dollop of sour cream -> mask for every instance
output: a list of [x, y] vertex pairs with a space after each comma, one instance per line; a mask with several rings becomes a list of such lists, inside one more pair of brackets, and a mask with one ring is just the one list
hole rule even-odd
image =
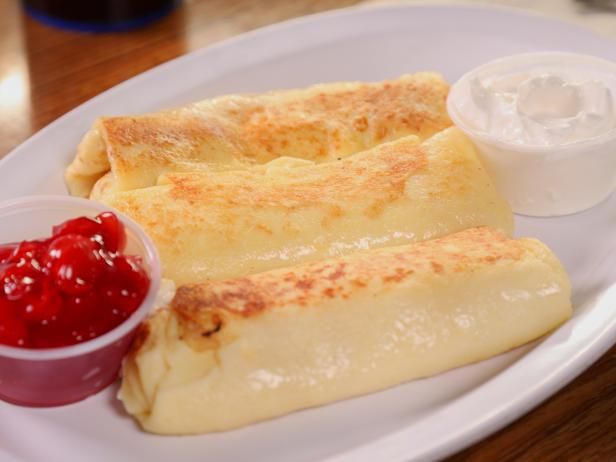
[[548, 72], [537, 70], [532, 72], [521, 72], [504, 75], [493, 75], [483, 78], [475, 77], [469, 81], [469, 94], [465, 106], [466, 118], [475, 128], [501, 140], [518, 144], [541, 146], [558, 146], [594, 138], [616, 128], [615, 95], [601, 80], [584, 80], [572, 78], [565, 72]]
[[531, 216], [556, 216], [574, 213], [590, 208], [610, 196], [616, 186], [616, 62], [577, 53], [553, 52], [533, 52], [502, 57], [479, 66], [465, 74], [452, 86], [446, 103], [451, 120], [476, 144], [478, 154], [500, 193], [508, 200], [514, 212]]

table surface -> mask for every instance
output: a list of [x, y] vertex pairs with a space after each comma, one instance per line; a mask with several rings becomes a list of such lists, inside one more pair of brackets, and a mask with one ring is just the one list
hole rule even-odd
[[[172, 58], [241, 32], [297, 16], [366, 2], [356, 0], [187, 0], [169, 16], [148, 28], [124, 34], [86, 35], [56, 30], [40, 24], [23, 14], [16, 0], [0, 0], [0, 120], [0, 157], [38, 130], [71, 109], [110, 87]], [[526, 415], [496, 434], [452, 457], [449, 461], [486, 460], [513, 461], [616, 460], [616, 346], [583, 374], [557, 394]], [[558, 7], [557, 2], [551, 1], [552, 7]]]

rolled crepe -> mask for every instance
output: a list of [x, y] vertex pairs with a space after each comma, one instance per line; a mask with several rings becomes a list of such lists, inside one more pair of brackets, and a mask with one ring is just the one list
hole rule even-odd
[[396, 245], [429, 239], [479, 225], [489, 225], [511, 232], [513, 218], [507, 203], [499, 197], [490, 179], [478, 159], [472, 143], [456, 128], [449, 128], [421, 144], [415, 136], [377, 146], [369, 151], [327, 164], [317, 164], [290, 158], [278, 159], [267, 165], [234, 172], [199, 172], [167, 174], [158, 186], [104, 195], [99, 199], [136, 220], [154, 241], [161, 255], [164, 275], [179, 284], [241, 276], [298, 263], [347, 254], [362, 249]]
[[226, 430], [298, 410], [383, 389], [416, 378], [425, 377], [502, 353], [543, 335], [571, 317], [570, 284], [560, 262], [543, 243], [533, 239], [512, 240], [500, 231], [483, 227], [416, 244], [372, 250], [330, 260], [280, 269], [241, 278], [181, 287], [169, 308], [158, 311], [144, 323], [126, 360], [120, 396], [127, 411], [136, 418], [146, 431], [163, 434], [186, 434]]
[[440, 75], [431, 72], [403, 76], [395, 80], [372, 83], [333, 83], [317, 85], [304, 89], [272, 92], [258, 95], [230, 95], [207, 100], [178, 109], [137, 116], [105, 117], [98, 119], [79, 145], [76, 157], [66, 171], [66, 181], [71, 194], [87, 197], [96, 181], [110, 171], [113, 187], [120, 191], [154, 185], [161, 173], [173, 171], [190, 171], [215, 165], [230, 168], [248, 164], [261, 164], [282, 156], [290, 156], [321, 162], [343, 157], [412, 133], [423, 139], [451, 125], [445, 105], [449, 86]]

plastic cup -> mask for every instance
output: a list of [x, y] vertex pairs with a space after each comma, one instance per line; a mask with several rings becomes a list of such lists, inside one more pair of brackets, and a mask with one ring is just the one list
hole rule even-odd
[[161, 279], [159, 258], [154, 245], [136, 223], [120, 213], [93, 201], [65, 196], [29, 196], [0, 203], [0, 243], [16, 242], [51, 236], [51, 226], [79, 216], [94, 216], [104, 211], [112, 210], [125, 225], [127, 242], [125, 254], [142, 256], [144, 267], [150, 278], [150, 287], [140, 307], [123, 323], [101, 336], [79, 344], [64, 347], [43, 349], [31, 349], [0, 345], [0, 399], [19, 405], [40, 407], [57, 406], [79, 401], [100, 391], [116, 379], [122, 360], [130, 344], [137, 327], [154, 306]]
[[590, 208], [607, 198], [613, 191], [616, 181], [616, 128], [595, 137], [564, 144], [546, 145], [528, 145], [504, 140], [478, 129], [469, 118], [469, 110], [463, 106], [469, 100], [470, 82], [476, 78], [482, 79], [490, 76], [542, 71], [565, 74], [576, 80], [599, 80], [611, 90], [612, 98], [616, 98], [616, 63], [591, 56], [560, 52], [540, 52], [515, 55], [498, 59], [477, 67], [461, 77], [452, 87], [447, 102], [448, 112], [453, 122], [471, 138], [477, 147], [485, 167], [491, 175], [499, 192], [509, 201], [514, 212], [531, 216], [556, 216], [574, 213]]

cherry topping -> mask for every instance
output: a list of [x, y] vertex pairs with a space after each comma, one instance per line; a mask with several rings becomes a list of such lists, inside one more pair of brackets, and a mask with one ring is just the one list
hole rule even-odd
[[18, 245], [19, 244], [2, 244], [4, 245], [0, 245], [0, 263], [3, 263], [7, 261], [13, 254]]
[[52, 236], [54, 237], [71, 234], [76, 234], [90, 238], [100, 233], [101, 229], [100, 222], [96, 219], [88, 217], [79, 217], [64, 222], [52, 228]]
[[100, 293], [103, 299], [106, 303], [119, 309], [125, 314], [130, 314], [137, 309], [144, 297], [149, 287], [149, 280], [147, 275], [138, 262], [133, 258], [120, 255], [114, 259], [113, 266], [109, 267], [101, 282]]
[[27, 346], [27, 330], [25, 325], [15, 314], [12, 304], [6, 300], [0, 299], [0, 343], [12, 346]]
[[41, 270], [41, 260], [45, 253], [47, 246], [47, 241], [34, 240], [36, 241], [24, 241], [18, 244], [11, 256], [8, 257], [6, 261], [11, 263], [15, 263], [21, 266], [27, 266], [38, 271]]
[[53, 320], [59, 313], [62, 308], [63, 300], [60, 293], [51, 282], [45, 281], [40, 292], [27, 295], [23, 300], [21, 306], [21, 317], [26, 320], [31, 321], [39, 321], [48, 322]]
[[40, 273], [29, 266], [20, 266], [16, 263], [4, 267], [0, 272], [0, 294], [10, 301], [18, 301], [36, 290], [39, 282]]
[[124, 250], [126, 242], [126, 235], [124, 227], [115, 214], [108, 212], [104, 212], [96, 216], [101, 225], [101, 233], [105, 247], [110, 252], [121, 252]]
[[67, 221], [53, 228], [53, 235], [48, 239], [0, 245], [0, 344], [32, 348], [53, 348], [79, 343], [102, 335], [123, 322], [140, 306], [148, 290], [150, 282], [140, 257], [122, 255], [126, 242], [126, 233], [123, 225], [112, 212], [104, 212], [94, 218], [82, 217]]
[[102, 268], [101, 260], [96, 243], [84, 236], [72, 234], [67, 234], [56, 237], [49, 246], [44, 261], [45, 266], [48, 270], [56, 285], [62, 292], [72, 295], [82, 294], [92, 289]]

